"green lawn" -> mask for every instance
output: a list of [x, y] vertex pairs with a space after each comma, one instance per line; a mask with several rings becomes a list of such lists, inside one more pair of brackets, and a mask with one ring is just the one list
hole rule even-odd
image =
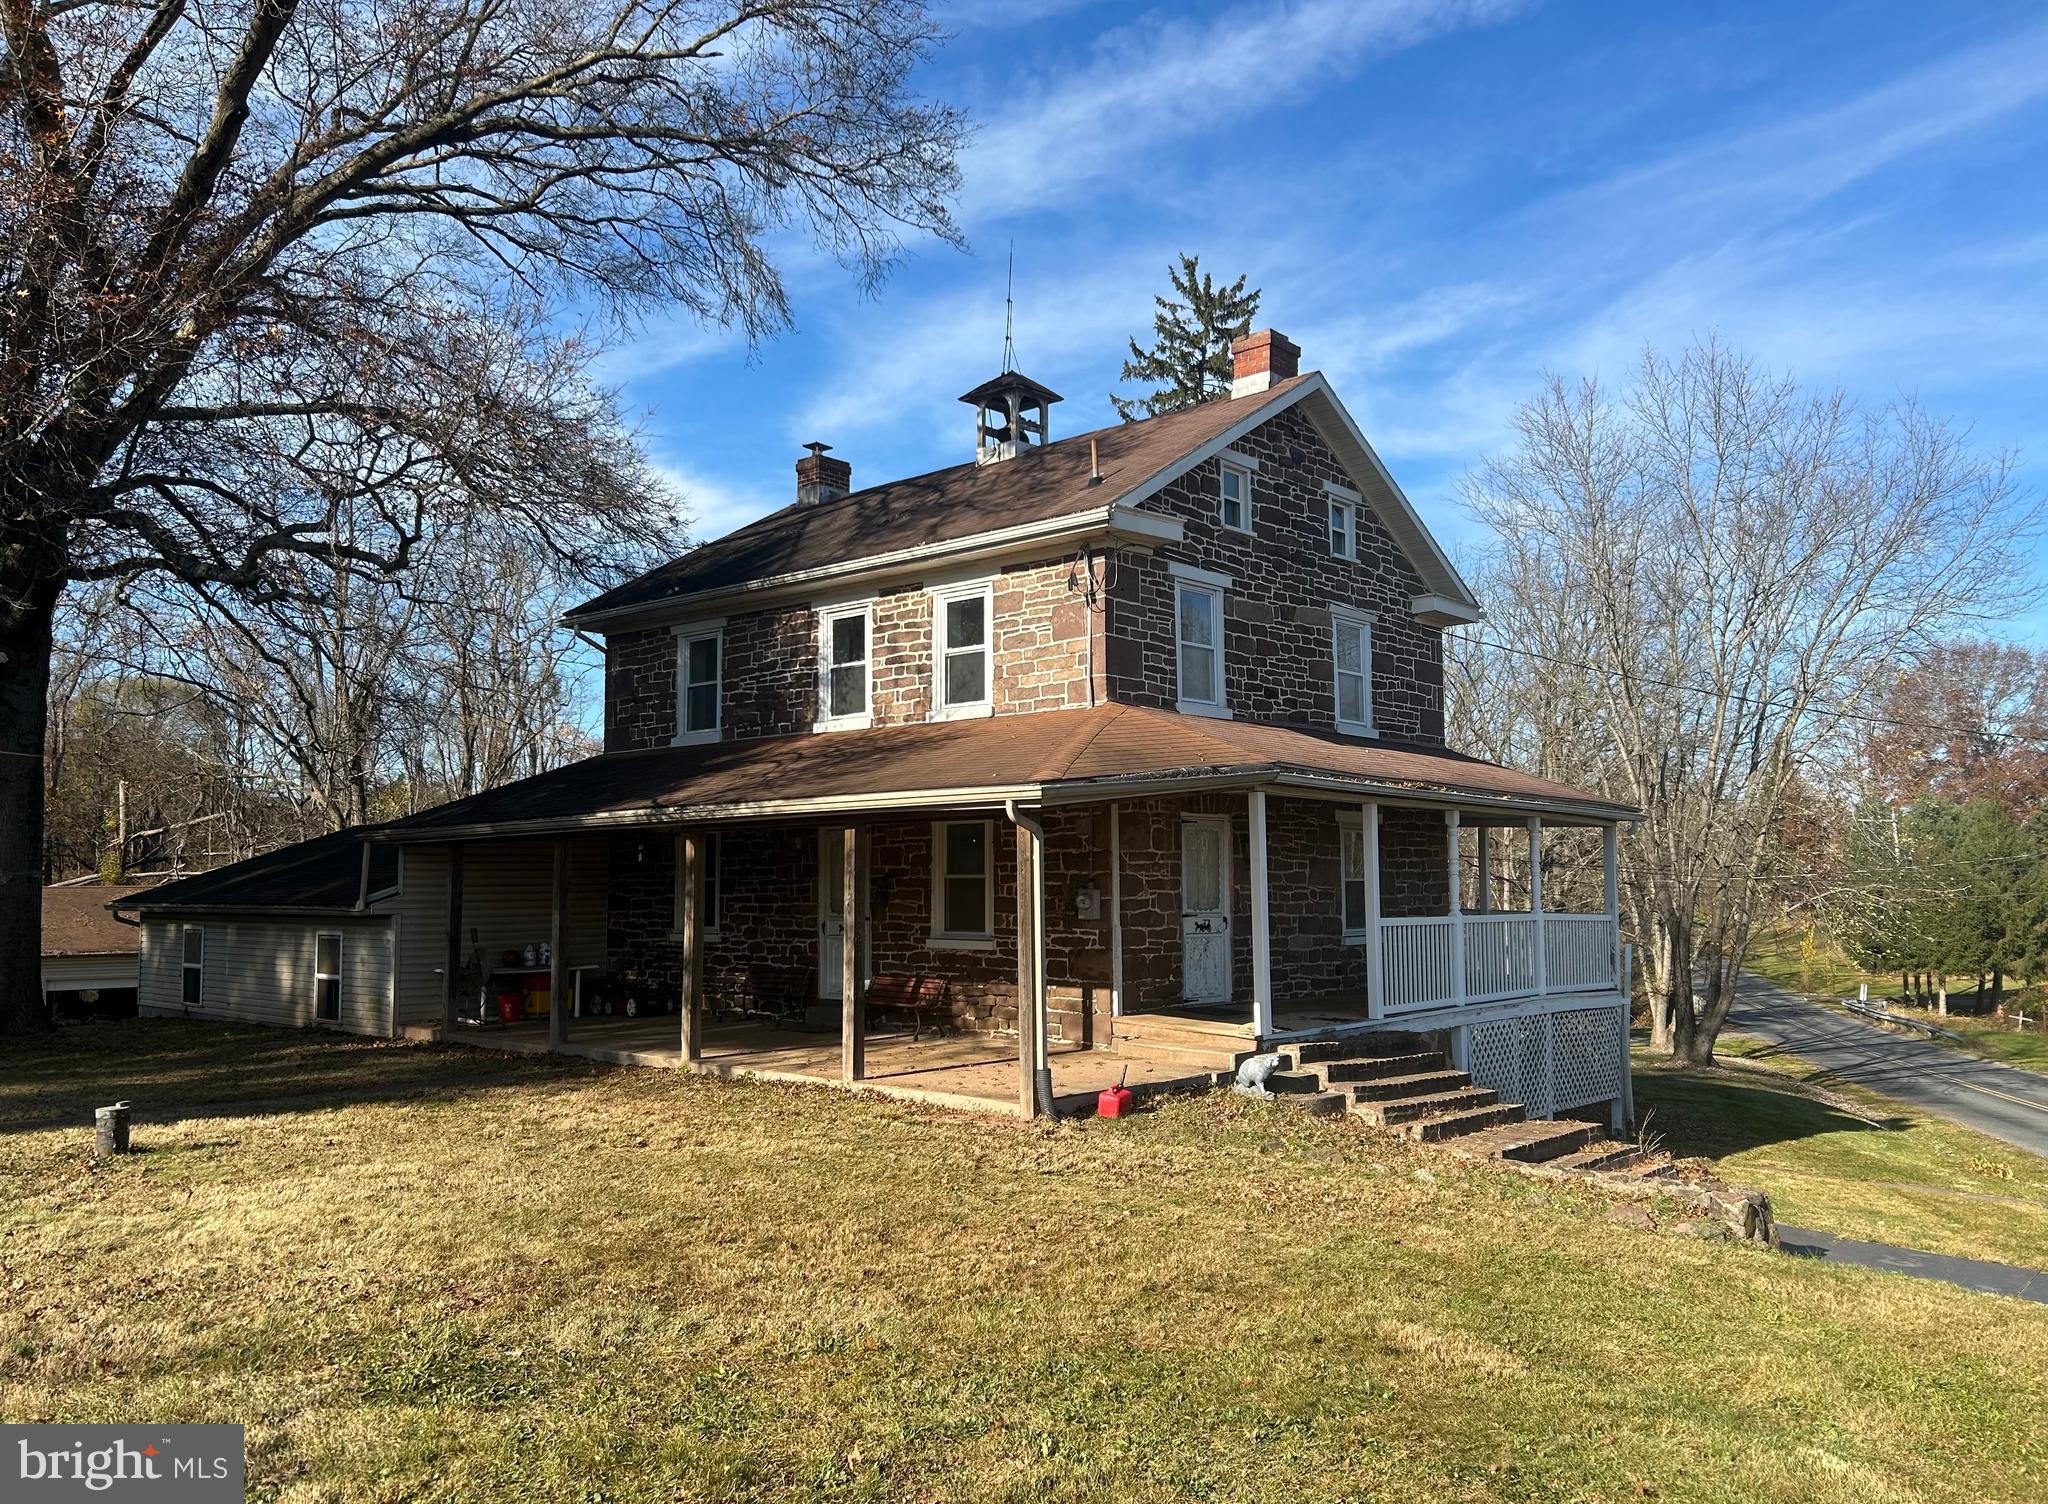
[[[552, 1061], [160, 1021], [98, 1027], [9, 1052], [0, 1083], [0, 1408], [7, 1419], [241, 1421], [250, 1427], [251, 1498], [269, 1500], [1314, 1500], [2018, 1500], [2048, 1496], [2048, 1308], [1614, 1223], [1605, 1200], [1414, 1147], [1351, 1121], [1318, 1122], [1217, 1093], [1118, 1122], [1052, 1128], [951, 1115], [834, 1093]], [[137, 1102], [140, 1154], [96, 1167], [87, 1153], [90, 1107], [119, 1095]]]
[[[1780, 927], [1758, 937], [1746, 961], [1747, 969], [1788, 990], [1811, 995], [1855, 997], [1859, 984], [1868, 983], [1873, 998], [1898, 996], [1900, 978], [1863, 971], [1826, 937]], [[2023, 1031], [2015, 1028], [2012, 1020], [1954, 1013], [1942, 1017], [1931, 1010], [1893, 1008], [1909, 1017], [1960, 1034], [1959, 1041], [1935, 1040], [2017, 1067], [2048, 1072], [2048, 1031], [2037, 1024], [2048, 1012], [2039, 988], [2025, 992], [2015, 987], [2008, 992], [2009, 1006], [2020, 1005], [2035, 1026]]]
[[2048, 1161], [1826, 1076], [1758, 1041], [1728, 1037], [1719, 1046], [1720, 1067], [1709, 1072], [1680, 1071], [1638, 1051], [1635, 1090], [1638, 1115], [1647, 1115], [1647, 1131], [1675, 1153], [1710, 1158], [1724, 1179], [1769, 1193], [1776, 1216], [1789, 1223], [1858, 1238], [2037, 1267], [2048, 1265]]

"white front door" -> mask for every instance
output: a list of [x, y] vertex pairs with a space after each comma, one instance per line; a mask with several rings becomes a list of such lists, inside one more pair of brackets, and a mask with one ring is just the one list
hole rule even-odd
[[1185, 818], [1182, 825], [1182, 872], [1183, 1000], [1190, 1002], [1227, 1002], [1231, 995], [1231, 960], [1228, 863], [1229, 853], [1229, 819], [1224, 815]]
[[844, 828], [823, 828], [819, 833], [820, 872], [818, 886], [819, 910], [818, 994], [821, 1000], [838, 1000], [843, 997], [843, 947]]

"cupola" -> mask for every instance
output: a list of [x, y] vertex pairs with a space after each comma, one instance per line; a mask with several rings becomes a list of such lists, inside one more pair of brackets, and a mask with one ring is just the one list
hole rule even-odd
[[1057, 393], [1014, 370], [1007, 370], [963, 395], [960, 400], [973, 406], [977, 411], [975, 460], [978, 465], [1002, 461], [1044, 446], [1049, 439], [1049, 406], [1063, 399]]

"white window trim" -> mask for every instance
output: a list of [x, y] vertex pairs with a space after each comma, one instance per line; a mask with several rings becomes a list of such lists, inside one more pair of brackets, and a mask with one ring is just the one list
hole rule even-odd
[[[179, 925], [180, 954], [180, 1006], [203, 1006], [205, 1002], [205, 956], [207, 945], [205, 926]], [[184, 977], [187, 972], [197, 972], [198, 983], [191, 1001], [187, 1003], [184, 997]], [[187, 959], [186, 938], [195, 933], [199, 938], [199, 960], [195, 962]]]
[[[345, 962], [345, 936], [341, 930], [316, 931], [313, 958], [313, 1017], [316, 1022], [340, 1022], [344, 1004], [342, 993]], [[336, 985], [336, 1011], [333, 1019], [322, 1019], [319, 1006], [321, 983], [331, 977]], [[320, 941], [332, 937], [336, 943], [336, 969], [333, 973], [321, 972], [319, 962]]]
[[[995, 949], [994, 930], [995, 849], [992, 820], [940, 820], [931, 824], [932, 868], [928, 945], [930, 949], [988, 951]], [[951, 825], [978, 825], [982, 826], [985, 852], [984, 887], [984, 922], [981, 931], [974, 933], [945, 931], [942, 927], [946, 850], [945, 831]]]
[[[868, 599], [820, 608], [817, 612], [818, 635], [817, 714], [813, 729], [819, 731], [866, 729], [872, 725], [875, 661], [874, 599]], [[866, 654], [863, 709], [857, 713], [835, 716], [830, 713], [831, 630], [834, 622], [853, 615], [863, 616], [865, 623], [864, 641]]]
[[[721, 831], [704, 831], [699, 838], [705, 854], [700, 866], [699, 894], [702, 911], [700, 918], [700, 939], [707, 942], [721, 939], [720, 914], [702, 901], [707, 880], [716, 887], [721, 912], [724, 893], [722, 868], [723, 850]], [[674, 889], [674, 906], [669, 943], [681, 944], [684, 938], [681, 845], [678, 839]]]
[[[1344, 837], [1355, 830], [1363, 838], [1363, 812], [1352, 810], [1339, 810], [1338, 817], [1340, 838], [1339, 857], [1339, 881], [1337, 885], [1337, 895], [1342, 943], [1348, 946], [1361, 946], [1369, 943], [1371, 935], [1369, 915], [1366, 927], [1355, 929], [1346, 924], [1343, 903], [1343, 892], [1346, 879], [1342, 867]], [[1367, 896], [1370, 897], [1370, 884], [1367, 883]]]
[[[1329, 607], [1332, 619], [1331, 656], [1334, 722], [1341, 733], [1376, 738], [1379, 734], [1374, 721], [1374, 680], [1371, 656], [1375, 623], [1374, 614], [1333, 601]], [[1364, 721], [1358, 722], [1344, 720], [1341, 713], [1341, 697], [1337, 664], [1339, 635], [1346, 631], [1362, 632], [1364, 639], [1362, 653]]]
[[1170, 576], [1175, 579], [1226, 591], [1234, 587], [1234, 577], [1226, 573], [1208, 569], [1174, 560], [1167, 560], [1167, 568]]
[[[1214, 575], [1208, 580], [1189, 577], [1209, 572], [1191, 570], [1177, 579], [1174, 591], [1173, 612], [1177, 709], [1180, 713], [1230, 720], [1224, 647], [1226, 594], [1225, 585], [1210, 582], [1226, 578]], [[1187, 694], [1183, 669], [1183, 642], [1180, 632], [1182, 598], [1186, 592], [1210, 596], [1214, 601], [1215, 642], [1212, 646], [1215, 679], [1213, 699], [1193, 699]]]
[[[1217, 513], [1219, 525], [1225, 529], [1247, 536], [1252, 535], [1252, 474], [1257, 462], [1227, 450], [1220, 460], [1218, 471]], [[1242, 522], [1232, 523], [1227, 516], [1223, 491], [1224, 477], [1231, 472], [1241, 476]]]
[[[926, 717], [933, 721], [983, 718], [993, 714], [995, 617], [993, 607], [993, 578], [984, 578], [930, 589], [932, 654], [930, 707]], [[944, 643], [944, 626], [946, 607], [953, 602], [977, 597], [983, 601], [984, 641], [982, 647], [984, 670], [984, 694], [982, 700], [949, 706], [943, 704], [946, 650]]]
[[[1346, 519], [1345, 548], [1341, 551], [1335, 548], [1335, 536], [1326, 534], [1326, 548], [1331, 557], [1346, 560], [1355, 560], [1358, 555], [1358, 529], [1363, 500], [1361, 493], [1335, 482], [1324, 480], [1322, 486], [1329, 508], [1343, 507]], [[1329, 516], [1326, 508], [1325, 525], [1328, 530]]]
[[[722, 736], [723, 666], [723, 619], [678, 624], [671, 629], [675, 642], [676, 729], [671, 745], [685, 745], [717, 742]], [[709, 729], [686, 730], [688, 679], [688, 649], [691, 642], [708, 638], [716, 640], [717, 670], [713, 725]]]

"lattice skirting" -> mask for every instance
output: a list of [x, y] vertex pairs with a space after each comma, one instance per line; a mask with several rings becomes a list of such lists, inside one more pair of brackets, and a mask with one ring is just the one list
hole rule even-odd
[[1546, 1117], [1589, 1104], [1621, 1098], [1622, 1018], [1612, 1006], [1487, 1021], [1469, 1026], [1466, 1047], [1466, 1068], [1476, 1084], [1497, 1091], [1504, 1101], [1522, 1103], [1531, 1117]]

